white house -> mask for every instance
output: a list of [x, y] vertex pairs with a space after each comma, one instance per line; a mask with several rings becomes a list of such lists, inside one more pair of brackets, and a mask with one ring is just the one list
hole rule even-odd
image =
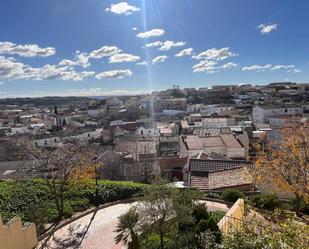
[[156, 128], [149, 128], [147, 129], [142, 126], [138, 128], [135, 133], [138, 136], [142, 136], [159, 137], [160, 135], [160, 129]]
[[202, 121], [202, 125], [204, 129], [211, 128], [221, 128], [225, 127], [234, 126], [236, 125], [236, 122], [234, 118], [220, 117], [210, 117], [208, 118], [203, 118]]
[[12, 135], [23, 134], [29, 133], [29, 130], [27, 126], [23, 126], [19, 127], [13, 127], [12, 126], [11, 131], [12, 132], [8, 133], [8, 135]]
[[187, 112], [196, 112], [201, 111], [199, 110], [205, 106], [202, 104], [190, 104], [192, 105], [187, 105]]
[[222, 113], [230, 112], [235, 109], [234, 108], [233, 106], [223, 105], [208, 105], [200, 109], [200, 112], [202, 116], [210, 116], [214, 114], [216, 114], [220, 115]]
[[47, 137], [35, 140], [32, 141], [32, 144], [37, 147], [55, 147], [60, 141], [61, 143], [61, 139], [59, 137], [55, 136], [56, 137]]
[[172, 116], [174, 116], [180, 113], [185, 113], [184, 111], [178, 110], [168, 109], [164, 109], [162, 112], [163, 115]]
[[252, 117], [254, 122], [264, 123], [268, 123], [269, 121], [269, 117], [276, 116], [283, 116], [281, 115], [288, 116], [295, 116], [303, 114], [303, 108], [298, 106], [290, 105], [282, 106], [284, 105], [275, 105], [270, 104], [266, 105], [258, 105], [253, 108], [253, 117]]
[[153, 97], [151, 96], [146, 96], [143, 98], [141, 98], [140, 102], [140, 106], [145, 109], [150, 109], [152, 107], [153, 103]]
[[123, 102], [116, 97], [109, 97], [111, 98], [107, 99], [107, 105], [110, 106], [122, 106], [123, 104]]
[[269, 125], [276, 127], [285, 127], [291, 125], [300, 125], [306, 122], [307, 122], [308, 119], [305, 117], [296, 116], [292, 117], [288, 116], [273, 116], [268, 118]]
[[79, 141], [80, 143], [85, 144], [86, 144], [94, 140], [99, 139], [103, 136], [103, 128], [99, 128], [92, 131], [86, 131], [76, 135], [66, 137], [63, 139], [75, 139]]

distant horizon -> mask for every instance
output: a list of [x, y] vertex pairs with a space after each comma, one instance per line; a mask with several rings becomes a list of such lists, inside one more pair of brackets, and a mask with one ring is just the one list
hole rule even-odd
[[[88, 95], [48, 95], [28, 96], [19, 96], [1, 97], [0, 95], [0, 100], [7, 99], [28, 98], [38, 98], [59, 97], [69, 97], [67, 98], [72, 97], [99, 98], [117, 97], [128, 96], [137, 96], [150, 94], [153, 92], [159, 92], [174, 88], [172, 84], [170, 87], [163, 89], [155, 90], [147, 92], [134, 92], [120, 93], [108, 94]], [[243, 85], [262, 86], [277, 83], [281, 84], [279, 83], [286, 84], [284, 83], [301, 84], [309, 84], [309, 80], [308, 82], [303, 82], [283, 81], [275, 81], [273, 82], [265, 83], [261, 84], [253, 83], [242, 83], [236, 84], [238, 83], [230, 84], [226, 83], [218, 84], [213, 84], [210, 86], [190, 87], [183, 87], [179, 86], [181, 90], [187, 88], [193, 88], [197, 89], [206, 87], [210, 89], [214, 86], [235, 85], [239, 86]]]

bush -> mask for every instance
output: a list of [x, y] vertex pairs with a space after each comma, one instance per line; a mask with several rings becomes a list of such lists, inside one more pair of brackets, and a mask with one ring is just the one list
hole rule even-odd
[[[156, 249], [160, 248], [160, 236], [157, 234], [153, 234], [146, 239], [141, 242], [141, 249]], [[170, 249], [174, 248], [174, 242], [170, 239], [165, 237], [163, 238], [164, 244], [164, 248], [166, 249]]]
[[225, 216], [225, 212], [215, 211], [216, 212], [211, 212], [210, 214], [211, 218], [212, 216], [213, 218], [216, 222], [217, 224], [221, 219], [221, 218]]
[[206, 206], [202, 204], [198, 204], [196, 205], [195, 205], [193, 209], [193, 213], [192, 214], [195, 220], [196, 225], [197, 224], [202, 220], [207, 220], [209, 218], [209, 214], [208, 214]]
[[203, 219], [201, 220], [195, 228], [195, 233], [198, 235], [205, 232], [210, 231], [215, 235], [216, 241], [218, 243], [222, 242], [221, 241], [221, 234], [218, 226], [216, 222], [213, 217], [209, 217], [207, 220]]
[[268, 210], [273, 210], [281, 205], [280, 204], [278, 197], [275, 195], [259, 195], [257, 196], [253, 196], [251, 200], [252, 201], [252, 205], [255, 207]]
[[226, 201], [231, 202], [236, 202], [239, 198], [243, 198], [244, 196], [244, 194], [238, 190], [230, 189], [232, 190], [226, 190], [221, 194], [221, 198]]
[[[55, 222], [57, 218], [58, 214], [53, 198], [53, 196], [43, 180], [39, 179], [35, 180], [6, 182], [0, 182], [0, 214], [5, 222], [15, 216], [21, 217], [23, 221], [29, 222], [33, 222], [39, 226], [45, 223]], [[96, 203], [95, 188], [94, 181], [85, 181], [78, 184], [72, 184], [66, 187], [65, 193], [64, 210], [65, 219], [73, 214], [88, 209]], [[138, 194], [142, 194], [146, 187], [146, 185], [136, 183], [126, 182], [98, 181], [100, 205], [109, 202], [131, 198]]]
[[[307, 203], [303, 200], [301, 200], [300, 203], [300, 211], [301, 213], [309, 215], [309, 203]], [[293, 208], [291, 209], [296, 210], [296, 199], [294, 199], [291, 201], [292, 207]]]

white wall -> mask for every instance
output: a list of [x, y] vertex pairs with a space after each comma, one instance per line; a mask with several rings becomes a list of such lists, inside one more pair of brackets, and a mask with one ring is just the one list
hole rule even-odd
[[136, 131], [136, 133], [135, 134], [139, 136], [149, 136], [156, 137], [160, 136], [160, 132], [159, 129], [154, 128], [152, 129], [146, 129], [143, 127], [139, 127]]
[[292, 115], [298, 115], [303, 113], [303, 109], [299, 107], [293, 108], [280, 108], [268, 109], [264, 109], [258, 106], [255, 106], [253, 109], [253, 121], [262, 123], [267, 122], [268, 122], [268, 117], [282, 115], [287, 115], [285, 116]]
[[46, 138], [32, 141], [32, 144], [39, 147], [52, 146], [54, 146], [62, 140], [58, 137], [49, 137], [51, 138]]
[[227, 154], [226, 156], [230, 158], [245, 158], [245, 149], [243, 148], [227, 148]]

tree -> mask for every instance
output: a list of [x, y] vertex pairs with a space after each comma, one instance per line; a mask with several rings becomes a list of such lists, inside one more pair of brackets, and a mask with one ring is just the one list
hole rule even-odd
[[171, 231], [173, 226], [175, 225], [172, 219], [176, 215], [171, 198], [172, 196], [172, 189], [167, 186], [166, 182], [160, 179], [156, 179], [155, 182], [142, 199], [138, 207], [142, 210], [143, 214], [141, 218], [144, 225], [144, 230], [150, 234], [154, 232], [158, 233], [160, 237], [160, 249], [165, 249], [164, 239], [166, 234]]
[[24, 138], [22, 138], [17, 141], [18, 148], [31, 160], [33, 160], [33, 165], [32, 172], [34, 177], [39, 177], [43, 179], [51, 194], [58, 212], [58, 220], [61, 220], [65, 215], [65, 208], [66, 192], [72, 182], [77, 179], [87, 178], [89, 177], [88, 170], [84, 172], [83, 169], [84, 165], [88, 169], [91, 163], [92, 155], [91, 151], [82, 151], [77, 144], [69, 143], [63, 144], [59, 147], [55, 148], [39, 148], [32, 145], [30, 141]]
[[215, 237], [217, 243], [220, 243], [221, 241], [221, 233], [217, 224], [212, 216], [210, 216], [207, 220], [203, 219], [199, 221], [198, 225], [195, 227], [195, 231], [198, 235], [205, 232], [209, 231], [212, 232]]
[[163, 180], [159, 178], [155, 180], [140, 199], [138, 204], [134, 209], [138, 216], [138, 218], [129, 213], [124, 216], [119, 218], [118, 233], [116, 240], [117, 242], [124, 241], [126, 245], [135, 236], [139, 246], [134, 248], [153, 248], [160, 249], [183, 248], [190, 249], [203, 248], [204, 243], [201, 243], [198, 237], [205, 232], [212, 232], [214, 237], [218, 243], [221, 239], [221, 234], [214, 218], [210, 216], [205, 205], [196, 203], [200, 198], [201, 194], [195, 191], [188, 189], [178, 189], [172, 188]]
[[117, 244], [121, 242], [123, 240], [124, 244], [128, 246], [128, 249], [138, 249], [140, 248], [139, 237], [138, 233], [140, 232], [138, 223], [139, 221], [139, 215], [137, 212], [135, 207], [133, 207], [126, 213], [118, 218], [119, 222], [115, 231], [118, 235], [114, 238]]
[[304, 126], [300, 127], [292, 127], [284, 129], [280, 133], [279, 139], [273, 141], [268, 136], [263, 142], [263, 143], [256, 146], [258, 151], [256, 163], [257, 177], [257, 181], [267, 181], [278, 186], [281, 190], [294, 193], [296, 200], [296, 211], [297, 215], [300, 215], [300, 205], [302, 200], [309, 201], [309, 128]]

